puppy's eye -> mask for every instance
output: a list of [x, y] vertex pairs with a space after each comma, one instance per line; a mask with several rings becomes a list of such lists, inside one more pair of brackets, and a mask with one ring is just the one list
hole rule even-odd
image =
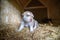
[[31, 15], [27, 15], [25, 16], [29, 16]]

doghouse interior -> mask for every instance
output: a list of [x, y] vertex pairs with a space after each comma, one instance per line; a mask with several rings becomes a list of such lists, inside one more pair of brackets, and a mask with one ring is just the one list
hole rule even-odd
[[31, 11], [34, 15], [34, 19], [35, 19], [40, 23], [48, 23], [48, 17], [47, 12], [47, 8], [38, 8], [34, 9], [25, 9], [25, 11]]

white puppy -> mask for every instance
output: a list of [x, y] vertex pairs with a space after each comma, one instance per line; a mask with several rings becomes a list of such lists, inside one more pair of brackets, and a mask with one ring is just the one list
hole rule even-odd
[[27, 11], [26, 11], [21, 15], [23, 16], [20, 27], [18, 31], [20, 31], [25, 27], [29, 27], [30, 28], [30, 32], [33, 32], [35, 28], [36, 29], [38, 26], [38, 22], [32, 18], [35, 16], [31, 13], [33, 12]]

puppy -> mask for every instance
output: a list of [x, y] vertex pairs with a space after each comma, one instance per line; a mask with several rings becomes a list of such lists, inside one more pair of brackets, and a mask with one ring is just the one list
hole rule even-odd
[[38, 27], [38, 23], [34, 18], [34, 17], [33, 13], [29, 11], [25, 11], [22, 15], [23, 16], [22, 19], [20, 27], [18, 31], [21, 31], [24, 27], [28, 27], [30, 30], [30, 32], [32, 32]]

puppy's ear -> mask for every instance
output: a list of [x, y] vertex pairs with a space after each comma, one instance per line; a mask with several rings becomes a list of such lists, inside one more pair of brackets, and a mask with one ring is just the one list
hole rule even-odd
[[34, 16], [32, 12], [31, 13], [30, 15], [34, 18]]
[[22, 13], [22, 17], [24, 14], [25, 13]]
[[30, 15], [33, 17], [34, 19], [34, 15]]
[[23, 16], [27, 14], [27, 12], [23, 12], [22, 15]]

